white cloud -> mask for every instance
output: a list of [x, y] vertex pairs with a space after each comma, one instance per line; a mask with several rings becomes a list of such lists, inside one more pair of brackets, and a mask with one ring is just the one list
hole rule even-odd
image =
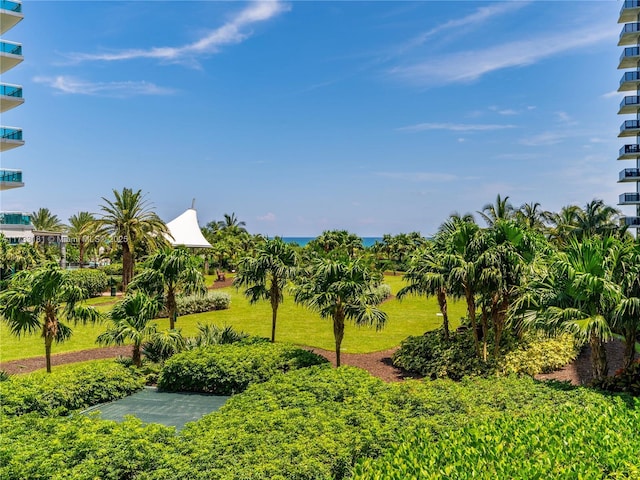
[[625, 92], [619, 92], [616, 90], [603, 94], [602, 97], [604, 98], [621, 97], [625, 95]]
[[522, 139], [519, 143], [526, 146], [545, 146], [557, 144], [562, 142], [568, 135], [564, 133], [560, 132], [543, 132], [543, 133]]
[[177, 47], [155, 47], [147, 49], [132, 49], [107, 53], [97, 53], [93, 54], [79, 53], [71, 54], [70, 58], [76, 62], [89, 61], [116, 61], [147, 58], [177, 63], [193, 62], [196, 56], [218, 53], [222, 46], [240, 43], [252, 35], [247, 28], [253, 24], [268, 20], [290, 9], [290, 7], [278, 1], [256, 1], [237, 14], [228, 22], [212, 31], [202, 38], [192, 43]]
[[55, 90], [59, 93], [70, 94], [90, 95], [119, 98], [126, 98], [141, 95], [168, 95], [176, 92], [172, 89], [158, 86], [152, 83], [144, 81], [100, 82], [89, 82], [73, 77], [63, 75], [54, 77], [34, 77], [34, 82], [47, 85]]
[[507, 124], [503, 125], [499, 124], [464, 124], [442, 123], [421, 123], [413, 125], [397, 128], [398, 131], [411, 132], [417, 132], [429, 130], [439, 130], [460, 131], [464, 131], [468, 132], [473, 131], [486, 131], [515, 128], [517, 126]]
[[449, 182], [459, 180], [459, 177], [451, 174], [428, 172], [377, 172], [376, 175], [392, 179], [405, 181], [418, 182]]
[[276, 216], [274, 213], [270, 212], [268, 212], [268, 213], [262, 216], [258, 216], [257, 219], [257, 220], [261, 221], [272, 222], [276, 220]]
[[559, 111], [554, 113], [557, 121], [564, 124], [568, 126], [576, 125], [577, 123], [570, 115], [563, 111]]
[[428, 58], [421, 62], [393, 68], [388, 72], [393, 76], [397, 77], [410, 83], [423, 86], [456, 83], [472, 82], [491, 72], [508, 68], [530, 65], [550, 57], [597, 43], [610, 40], [616, 37], [616, 30], [608, 24], [590, 25], [582, 30], [566, 29], [559, 33], [539, 36], [534, 38], [497, 45], [481, 50], [466, 49], [457, 53], [451, 53], [438, 58]]

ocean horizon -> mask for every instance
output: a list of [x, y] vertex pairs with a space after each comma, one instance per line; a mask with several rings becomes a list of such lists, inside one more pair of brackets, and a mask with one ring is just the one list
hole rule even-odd
[[[293, 237], [289, 236], [287, 237], [281, 237], [284, 242], [289, 243], [295, 243], [302, 247], [308, 244], [312, 240], [318, 237]], [[374, 245], [376, 241], [382, 241], [382, 237], [361, 237], [364, 247], [370, 247]]]

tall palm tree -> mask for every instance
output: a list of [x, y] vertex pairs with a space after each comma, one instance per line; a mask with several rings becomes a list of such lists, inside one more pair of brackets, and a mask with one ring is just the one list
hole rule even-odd
[[38, 210], [31, 213], [31, 221], [35, 230], [41, 231], [58, 232], [62, 232], [65, 228], [65, 226], [58, 217], [51, 212], [48, 208], [41, 208]]
[[100, 225], [110, 234], [112, 243], [122, 249], [123, 270], [122, 283], [125, 290], [132, 279], [136, 260], [136, 249], [145, 243], [152, 248], [156, 248], [168, 245], [163, 234], [168, 234], [167, 228], [163, 221], [153, 212], [150, 204], [145, 200], [141, 190], [135, 192], [129, 188], [124, 188], [121, 193], [113, 189], [114, 201], [102, 198], [105, 203], [101, 208], [103, 215], [99, 221]]
[[379, 295], [372, 290], [379, 282], [381, 275], [372, 272], [357, 260], [336, 260], [320, 258], [315, 260], [307, 271], [299, 278], [295, 293], [295, 301], [319, 313], [322, 318], [330, 318], [333, 322], [336, 358], [336, 366], [340, 366], [341, 345], [344, 335], [345, 321], [349, 320], [360, 326], [373, 326], [377, 329], [383, 328], [387, 319], [387, 314], [376, 307], [381, 301]]
[[579, 239], [586, 236], [592, 236], [596, 234], [607, 235], [616, 233], [620, 228], [618, 219], [620, 214], [619, 210], [611, 206], [605, 204], [603, 200], [599, 199], [595, 199], [586, 204], [584, 208], [579, 212], [576, 233]]
[[127, 294], [124, 299], [117, 303], [109, 314], [112, 324], [108, 330], [98, 336], [97, 343], [104, 345], [122, 345], [129, 341], [133, 342], [132, 355], [133, 363], [138, 367], [142, 365], [141, 354], [141, 349], [143, 342], [154, 339], [158, 333], [156, 325], [151, 322], [157, 315], [161, 305], [161, 299], [157, 296], [150, 296], [140, 290], [135, 292]]
[[230, 230], [235, 233], [246, 232], [246, 223], [243, 221], [239, 221], [234, 212], [230, 215], [225, 213], [223, 220], [217, 222], [219, 230]]
[[275, 337], [278, 305], [284, 301], [284, 290], [287, 282], [293, 279], [297, 271], [298, 260], [294, 249], [280, 238], [269, 239], [257, 248], [256, 257], [246, 257], [240, 262], [238, 271], [234, 279], [234, 285], [247, 287], [244, 293], [251, 303], [255, 303], [261, 300], [270, 300], [272, 312], [272, 322], [271, 341], [275, 343]]
[[614, 312], [613, 325], [617, 331], [623, 335], [625, 343], [625, 348], [623, 356], [623, 368], [630, 368], [634, 360], [635, 354], [636, 339], [640, 330], [640, 244], [627, 240], [622, 244], [615, 262], [615, 272], [614, 281], [621, 286], [622, 297]]
[[544, 219], [543, 212], [540, 208], [540, 203], [536, 202], [522, 204], [515, 213], [516, 221], [532, 230], [543, 232], [544, 228]]
[[94, 216], [90, 212], [82, 211], [69, 218], [69, 224], [68, 235], [70, 239], [77, 243], [79, 251], [79, 264], [80, 268], [83, 268], [84, 264], [85, 253], [94, 246], [97, 245], [97, 234], [98, 225]]
[[575, 236], [578, 228], [579, 217], [581, 213], [580, 207], [576, 205], [568, 205], [561, 208], [560, 212], [543, 212], [543, 217], [548, 224], [547, 231], [548, 238], [556, 244], [560, 246], [564, 246], [569, 242], [570, 238]]
[[82, 306], [78, 303], [87, 297], [86, 292], [75, 284], [68, 272], [53, 264], [31, 270], [24, 270], [16, 274], [11, 281], [8, 289], [0, 293], [0, 316], [5, 320], [13, 334], [18, 336], [40, 330], [45, 346], [46, 370], [51, 373], [51, 353], [53, 341], [60, 343], [72, 337], [72, 329], [61, 320], [77, 323], [97, 322], [100, 318], [98, 312], [91, 307]]
[[492, 226], [497, 219], [510, 219], [514, 218], [516, 211], [512, 204], [508, 201], [509, 197], [508, 195], [503, 198], [498, 193], [495, 204], [490, 203], [485, 205], [482, 210], [477, 212], [484, 219], [488, 226]]
[[151, 295], [156, 294], [164, 298], [164, 304], [170, 320], [170, 329], [174, 330], [178, 315], [176, 299], [176, 294], [180, 292], [187, 294], [206, 294], [206, 288], [204, 278], [200, 269], [198, 259], [183, 248], [175, 249], [168, 247], [153, 254], [145, 261], [146, 267], [143, 271], [134, 277], [129, 285], [130, 289], [140, 289]]

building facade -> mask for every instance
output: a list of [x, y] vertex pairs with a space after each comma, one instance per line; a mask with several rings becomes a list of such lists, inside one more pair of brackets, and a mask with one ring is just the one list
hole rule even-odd
[[618, 160], [622, 160], [634, 162], [633, 166], [622, 169], [619, 174], [618, 182], [633, 187], [620, 195], [618, 205], [625, 206], [634, 206], [635, 210], [632, 214], [622, 217], [622, 222], [631, 228], [640, 228], [640, 0], [624, 0], [620, 13], [618, 23], [624, 24], [620, 33], [618, 45], [624, 47], [619, 62], [618, 69], [626, 70], [621, 78], [618, 91], [631, 93], [622, 99], [618, 113], [622, 115], [632, 115], [636, 118], [623, 120], [618, 137], [627, 138], [635, 142], [623, 145], [619, 151]]
[[[23, 61], [22, 45], [13, 41], [5, 40], [4, 35], [8, 32], [23, 19], [22, 2], [13, 0], [0, 0], [0, 64], [0, 73], [2, 81], [0, 85], [0, 112], [2, 123], [0, 127], [0, 191], [24, 187], [22, 170], [13, 168], [6, 168], [10, 163], [10, 155], [5, 152], [24, 145], [22, 128], [4, 125], [5, 120], [10, 118], [10, 113], [5, 114], [10, 110], [20, 106], [24, 103], [22, 86], [4, 82], [7, 73]], [[31, 240], [33, 227], [28, 214], [21, 212], [8, 212], [2, 211], [0, 215], [0, 231], [12, 244]]]

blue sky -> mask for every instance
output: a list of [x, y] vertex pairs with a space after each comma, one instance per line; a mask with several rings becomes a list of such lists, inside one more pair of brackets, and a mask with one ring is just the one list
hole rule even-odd
[[2, 209], [28, 211], [47, 206], [63, 220], [83, 209], [97, 213], [103, 197], [112, 198], [112, 189], [140, 188], [167, 222], [189, 207], [194, 196], [201, 225], [234, 211], [253, 234], [316, 236], [326, 229], [345, 228], [362, 236], [415, 231], [428, 235], [452, 212], [474, 212], [500, 194], [509, 196], [514, 205], [537, 200], [548, 210], [601, 198], [613, 205], [626, 187], [616, 184], [618, 170], [632, 165], [614, 160], [623, 141], [616, 137], [623, 118], [616, 114], [621, 96], [615, 92], [622, 72], [617, 70], [620, 2], [519, 1], [515, 2], [234, 2], [90, 2], [26, 1], [23, 20], [3, 38], [23, 43], [25, 62], [3, 75], [2, 82], [24, 85], [26, 104], [3, 114], [2, 124], [23, 127], [26, 145], [2, 154], [2, 168], [22, 168], [26, 187], [2, 192]]

